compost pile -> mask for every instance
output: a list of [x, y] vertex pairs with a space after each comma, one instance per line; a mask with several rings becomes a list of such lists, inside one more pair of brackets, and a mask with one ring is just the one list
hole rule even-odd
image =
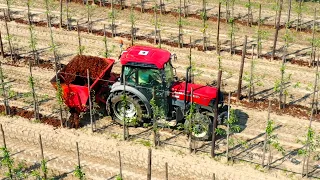
[[91, 56], [77, 55], [72, 59], [60, 73], [64, 78], [64, 83], [69, 84], [78, 84], [76, 79], [81, 79], [86, 80], [87, 78], [87, 69], [89, 70], [90, 74], [90, 80], [94, 80], [99, 77], [100, 74], [108, 67], [108, 63], [102, 58]]

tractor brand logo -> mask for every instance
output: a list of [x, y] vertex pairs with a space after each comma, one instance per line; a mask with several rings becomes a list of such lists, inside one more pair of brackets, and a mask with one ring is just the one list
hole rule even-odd
[[146, 56], [149, 52], [150, 51], [144, 51], [142, 50], [137, 54]]

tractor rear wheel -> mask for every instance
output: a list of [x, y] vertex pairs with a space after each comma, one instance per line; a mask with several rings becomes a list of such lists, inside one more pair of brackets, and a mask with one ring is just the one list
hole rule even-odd
[[186, 120], [184, 126], [186, 130], [187, 134], [190, 130], [190, 134], [192, 138], [192, 139], [197, 140], [203, 141], [210, 140], [212, 137], [212, 123], [213, 117], [210, 112], [205, 111], [203, 112], [199, 112], [195, 113], [194, 117], [191, 124], [190, 125], [189, 120]]
[[118, 123], [122, 125], [124, 124], [124, 116], [126, 119], [126, 124], [129, 126], [136, 126], [142, 124], [146, 119], [145, 120], [147, 113], [146, 106], [141, 99], [136, 96], [136, 95], [129, 93], [126, 94], [126, 101], [124, 100], [122, 92], [117, 92], [119, 93], [115, 93], [111, 99], [111, 106], [112, 116], [114, 120]]

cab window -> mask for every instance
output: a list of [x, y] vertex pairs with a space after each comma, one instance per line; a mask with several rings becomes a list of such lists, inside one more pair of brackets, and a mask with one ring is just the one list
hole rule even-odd
[[128, 66], [125, 66], [123, 70], [123, 74], [125, 75], [126, 83], [132, 85], [136, 85], [137, 83], [137, 68]]
[[142, 68], [138, 70], [138, 84], [142, 86], [149, 86], [160, 85], [162, 81], [161, 82], [161, 78], [160, 73], [158, 69], [154, 69]]
[[165, 78], [167, 87], [170, 87], [172, 85], [173, 77], [174, 77], [173, 70], [172, 66], [170, 62], [169, 62], [165, 64], [165, 69], [164, 67], [165, 74]]

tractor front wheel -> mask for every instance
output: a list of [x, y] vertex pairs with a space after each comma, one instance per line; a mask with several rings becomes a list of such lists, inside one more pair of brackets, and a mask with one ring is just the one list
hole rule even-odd
[[118, 123], [122, 125], [124, 124], [124, 119], [126, 119], [126, 124], [129, 126], [136, 126], [143, 123], [145, 118], [144, 115], [146, 115], [146, 107], [140, 98], [132, 94], [126, 94], [124, 98], [124, 95], [120, 92], [115, 94], [114, 94], [112, 98], [111, 99], [111, 104], [112, 116], [114, 120]]
[[212, 122], [213, 118], [210, 112], [198, 112], [196, 113], [195, 113], [194, 117], [191, 121], [191, 124], [189, 120], [186, 120], [184, 126], [187, 133], [190, 133], [192, 139], [203, 141], [210, 140], [212, 137]]

